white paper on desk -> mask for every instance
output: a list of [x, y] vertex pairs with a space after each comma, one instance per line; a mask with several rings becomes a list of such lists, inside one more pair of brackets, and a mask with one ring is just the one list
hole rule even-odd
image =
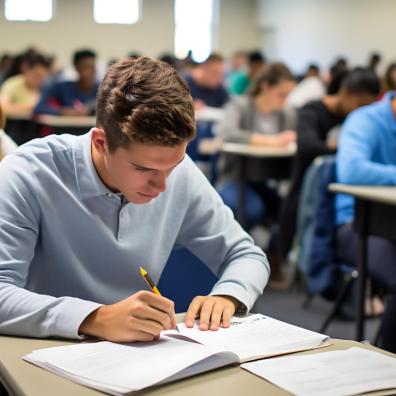
[[333, 351], [301, 356], [287, 356], [269, 359], [243, 364], [241, 367], [253, 373], [298, 396], [337, 396], [357, 394], [366, 392], [396, 388], [396, 359], [380, 353], [357, 347], [345, 350]]
[[319, 346], [328, 339], [328, 336], [305, 329], [259, 314], [249, 316], [240, 318], [233, 317], [229, 328], [221, 328], [216, 331], [200, 331], [198, 325], [197, 321], [193, 328], [188, 328], [183, 324], [178, 324], [178, 329], [181, 334], [202, 344], [211, 346], [230, 351], [238, 355], [240, 362], [286, 353], [314, 348]]
[[105, 341], [87, 344], [81, 344], [37, 350], [25, 356], [24, 359], [30, 362], [64, 377], [84, 385], [89, 386], [114, 395], [120, 395], [172, 380], [179, 379], [229, 364], [237, 361], [237, 356], [229, 352], [219, 351], [218, 349], [191, 342], [182, 341], [164, 336], [159, 341], [140, 343], [118, 344]]

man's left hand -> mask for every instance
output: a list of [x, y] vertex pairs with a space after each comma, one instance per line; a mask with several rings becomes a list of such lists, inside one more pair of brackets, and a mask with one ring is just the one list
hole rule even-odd
[[241, 303], [238, 300], [231, 296], [219, 295], [212, 296], [198, 296], [194, 298], [189, 307], [185, 319], [185, 323], [187, 327], [193, 327], [195, 319], [199, 316], [199, 326], [200, 330], [213, 330], [215, 331], [222, 327], [226, 328], [230, 326], [230, 321], [232, 316], [236, 311]]

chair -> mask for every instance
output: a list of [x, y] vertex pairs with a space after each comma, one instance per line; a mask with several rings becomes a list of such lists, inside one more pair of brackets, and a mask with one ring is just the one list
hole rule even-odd
[[210, 271], [206, 265], [195, 256], [188, 249], [173, 250], [169, 258], [166, 266], [161, 276], [158, 287], [162, 294], [175, 302], [175, 312], [186, 312], [192, 299], [198, 295], [207, 295], [211, 290], [217, 279], [215, 275]]
[[307, 297], [303, 307], [307, 307], [314, 296], [321, 295], [328, 299], [334, 300], [333, 306], [320, 327], [319, 332], [325, 332], [345, 301], [354, 282], [358, 276], [358, 271], [354, 267], [338, 262], [334, 254], [335, 248], [334, 195], [328, 191], [328, 185], [335, 180], [335, 156], [325, 156], [316, 158], [305, 174], [300, 199], [298, 215], [298, 237], [299, 253], [298, 264], [306, 282]]

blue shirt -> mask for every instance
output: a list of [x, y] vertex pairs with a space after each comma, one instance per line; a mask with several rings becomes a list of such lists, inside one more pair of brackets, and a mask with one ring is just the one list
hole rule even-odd
[[217, 107], [215, 108], [223, 107], [228, 100], [229, 96], [225, 88], [221, 84], [216, 88], [209, 88], [198, 85], [191, 75], [184, 78], [185, 79], [190, 89], [191, 95], [194, 101], [197, 100], [202, 100], [207, 106], [212, 107]]
[[136, 205], [125, 201], [121, 195], [112, 193], [101, 181], [96, 172], [91, 157], [91, 132], [82, 136], [56, 135], [32, 141], [5, 157], [0, 167], [0, 333], [40, 337], [56, 336], [77, 338], [79, 327], [85, 317], [102, 304], [109, 304], [125, 298], [146, 287], [138, 271], [139, 266], [145, 267], [155, 282], [159, 280], [173, 246], [185, 246], [205, 263], [219, 278], [211, 293], [233, 296], [250, 309], [258, 296], [262, 293], [268, 279], [269, 267], [266, 257], [234, 219], [231, 210], [224, 205], [217, 193], [191, 160], [187, 157], [176, 167], [167, 180], [168, 189], [157, 198], [144, 205]]
[[[391, 100], [396, 96], [396, 92], [388, 92], [381, 101], [360, 108], [350, 114], [343, 125], [336, 159], [336, 178], [338, 183], [361, 185], [396, 185], [396, 118], [391, 106]], [[354, 198], [348, 195], [338, 194], [335, 201], [336, 221], [338, 225], [353, 221], [354, 215]]]
[[88, 105], [88, 107], [92, 109], [92, 114], [94, 111], [94, 107], [96, 100], [97, 91], [98, 87], [98, 83], [95, 84], [90, 93], [86, 93], [82, 92], [75, 81], [63, 81], [54, 83], [45, 89], [42, 94], [39, 102], [34, 110], [34, 114], [49, 114], [56, 115], [60, 114], [60, 108], [73, 108], [80, 104]]

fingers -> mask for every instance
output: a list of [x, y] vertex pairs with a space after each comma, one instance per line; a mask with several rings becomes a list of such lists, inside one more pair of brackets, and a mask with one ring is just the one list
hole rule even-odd
[[224, 307], [222, 303], [216, 302], [213, 307], [210, 322], [210, 330], [217, 331], [220, 326], [224, 312]]
[[[170, 325], [166, 328], [176, 328], [176, 322], [174, 306], [174, 302], [162, 296], [159, 296], [151, 292], [147, 291], [139, 291], [136, 295], [138, 301], [141, 301], [155, 310], [165, 313], [169, 317]], [[157, 315], [155, 320], [159, 320], [162, 323], [160, 315]]]
[[199, 322], [200, 322], [199, 326], [200, 330], [208, 330], [211, 318], [213, 307], [215, 303], [215, 299], [212, 297], [207, 297], [203, 302], [200, 314], [200, 318]]
[[199, 328], [204, 331], [209, 329], [213, 331], [218, 330], [220, 326], [226, 328], [230, 326], [231, 317], [235, 312], [238, 301], [232, 297], [216, 296], [204, 296], [206, 297], [199, 296], [194, 299], [190, 305], [186, 316], [185, 321], [187, 327], [192, 327], [195, 319], [199, 313]]
[[131, 317], [129, 320], [129, 325], [131, 332], [142, 332], [152, 336], [152, 338], [159, 336], [159, 335], [163, 329], [163, 328], [158, 322], [151, 320], [144, 319], [140, 319], [135, 317]]
[[222, 321], [221, 326], [225, 328], [231, 327], [230, 326], [232, 316], [235, 312], [235, 309], [232, 307], [226, 307], [223, 312], [222, 315]]
[[134, 312], [134, 316], [140, 319], [154, 321], [158, 323], [164, 330], [168, 330], [174, 327], [171, 325], [173, 325], [171, 317], [166, 313], [157, 309], [155, 309], [148, 305], [141, 304], [136, 307]]
[[198, 315], [200, 313], [202, 302], [203, 301], [205, 297], [201, 296], [196, 296], [192, 301], [189, 306], [185, 319], [185, 323], [187, 327], [193, 327], [195, 319]]

